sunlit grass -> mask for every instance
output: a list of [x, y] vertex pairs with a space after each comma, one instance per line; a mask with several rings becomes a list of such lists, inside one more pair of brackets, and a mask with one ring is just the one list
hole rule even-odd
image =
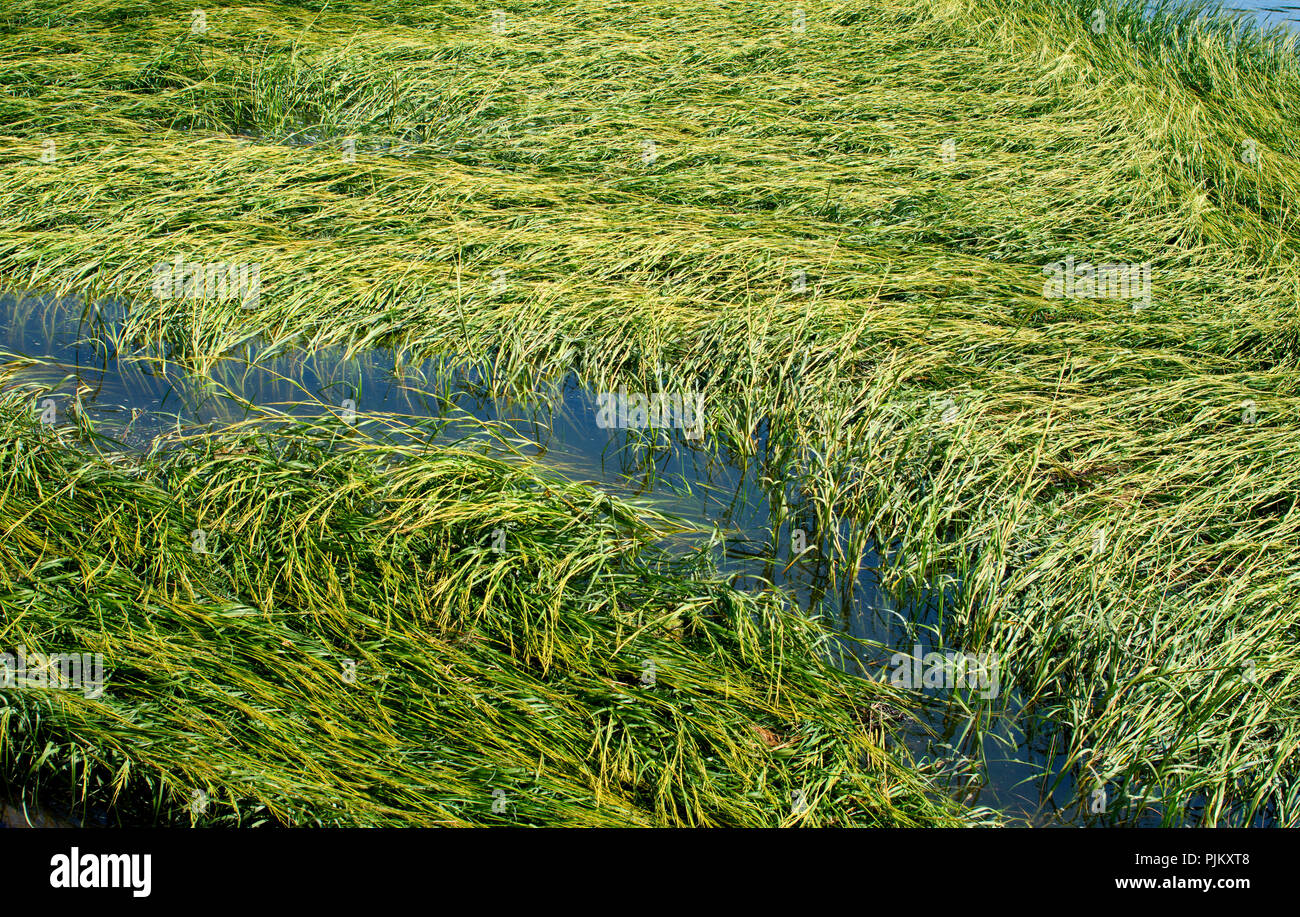
[[[77, 813], [114, 802], [115, 817], [171, 822], [390, 825], [448, 824], [722, 825], [955, 823], [956, 813], [880, 746], [902, 699], [886, 688], [852, 679], [828, 665], [818, 629], [779, 604], [732, 591], [689, 558], [674, 560], [648, 545], [673, 531], [671, 521], [586, 488], [541, 478], [531, 469], [457, 447], [338, 445], [338, 422], [296, 429], [269, 444], [250, 427], [124, 466], [76, 452], [67, 438], [16, 414], [11, 396], [4, 412], [0, 644], [33, 652], [102, 652], [108, 673], [103, 697], [34, 688], [6, 691], [0, 714], [0, 748], [7, 782], [36, 797], [69, 802]], [[190, 813], [197, 790], [209, 806]]]
[[[595, 388], [704, 389], [711, 437], [742, 454], [764, 452], [780, 521], [810, 514], [850, 568], [874, 540], [889, 557], [883, 573], [898, 597], [943, 593], [944, 639], [969, 651], [996, 651], [1031, 715], [1052, 721], [1083, 798], [1105, 786], [1118, 819], [1153, 808], [1161, 818], [1224, 821], [1295, 817], [1300, 585], [1300, 403], [1296, 395], [1300, 77], [1293, 46], [1170, 6], [1144, 21], [1134, 3], [1020, 1], [808, 4], [802, 33], [787, 6], [755, 3], [207, 4], [207, 32], [191, 33], [191, 4], [14, 0], [0, 16], [0, 280], [13, 289], [119, 296], [133, 303], [127, 336], [168, 339], [178, 357], [202, 367], [250, 336], [457, 355], [483, 363], [504, 386], [573, 368]], [[153, 299], [150, 266], [175, 256], [261, 265], [259, 305]], [[1152, 263], [1152, 303], [1042, 297], [1042, 266], [1069, 255], [1096, 263]], [[784, 507], [785, 482], [798, 477], [798, 506]]]

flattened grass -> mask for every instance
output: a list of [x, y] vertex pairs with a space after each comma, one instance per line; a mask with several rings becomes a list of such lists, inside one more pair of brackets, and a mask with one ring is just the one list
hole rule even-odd
[[[208, 5], [208, 33], [194, 36], [183, 5], [16, 1], [0, 21], [0, 164], [0, 279], [15, 288], [117, 295], [133, 302], [132, 334], [164, 336], [199, 366], [251, 334], [363, 345], [382, 342], [480, 360], [506, 382], [573, 367], [596, 387], [704, 388], [712, 436], [745, 452], [765, 422], [774, 479], [795, 477], [824, 532], [846, 518], [859, 534], [839, 548], [851, 563], [869, 536], [888, 551], [887, 577], [901, 598], [949, 581], [942, 618], [949, 643], [998, 654], [1029, 709], [1053, 724], [1083, 799], [1104, 786], [1124, 802], [1107, 817], [1296, 822], [1300, 797], [1296, 765], [1300, 518], [1297, 514], [1297, 317], [1300, 75], [1291, 39], [1253, 35], [1171, 5], [1144, 19], [1137, 3], [1009, 1], [808, 4], [806, 32], [794, 32], [789, 9], [756, 3], [508, 4], [506, 29], [493, 32], [492, 4]], [[148, 295], [149, 266], [176, 255], [262, 264], [262, 300], [251, 314], [230, 303], [159, 302]], [[1136, 312], [1129, 302], [1043, 298], [1041, 266], [1070, 255], [1094, 263], [1152, 262], [1152, 304]], [[43, 141], [54, 140], [57, 160], [40, 162]]]
[[[339, 825], [882, 825], [959, 823], [959, 813], [881, 746], [900, 699], [884, 686], [853, 680], [827, 663], [820, 630], [777, 602], [737, 593], [687, 559], [673, 560], [650, 545], [674, 528], [670, 521], [583, 487], [540, 478], [534, 470], [455, 448], [336, 446], [337, 429], [302, 428], [267, 445], [259, 434], [214, 436], [134, 465], [91, 459], [17, 411], [10, 396], [4, 405], [0, 515], [0, 644], [33, 652], [104, 653], [107, 679], [102, 698], [36, 687], [4, 691], [0, 715], [0, 761], [7, 784], [81, 815], [104, 808], [128, 823]], [[507, 533], [502, 551], [492, 550], [497, 527]]]

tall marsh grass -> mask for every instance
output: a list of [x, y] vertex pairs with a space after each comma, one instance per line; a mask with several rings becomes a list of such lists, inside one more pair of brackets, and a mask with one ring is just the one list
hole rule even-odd
[[[461, 355], [510, 383], [573, 368], [595, 388], [704, 389], [710, 437], [741, 454], [761, 452], [829, 533], [853, 525], [836, 549], [851, 568], [873, 542], [887, 559], [882, 573], [900, 598], [940, 590], [945, 639], [970, 651], [996, 652], [1031, 716], [1049, 725], [1085, 806], [1103, 790], [1108, 820], [1296, 823], [1300, 596], [1300, 398], [1297, 393], [1300, 73], [1292, 37], [1257, 34], [1188, 6], [1029, 0], [921, 0], [805, 4], [802, 30], [786, 5], [753, 3], [207, 3], [205, 32], [191, 30], [191, 3], [11, 0], [0, 15], [0, 280], [12, 288], [130, 300], [129, 333], [169, 340], [179, 357], [200, 366], [252, 335]], [[149, 269], [176, 256], [261, 265], [259, 305], [152, 299]], [[1151, 303], [1043, 296], [1043, 267], [1069, 256], [1083, 263], [1151, 264]], [[291, 558], [292, 540], [333, 533], [319, 493], [287, 517], [227, 508], [252, 544]], [[732, 783], [706, 806], [660, 775], [656, 817], [687, 822], [757, 818]], [[241, 589], [338, 603], [341, 587], [253, 567]], [[405, 635], [440, 592], [397, 615], [385, 565], [366, 598], [373, 618]], [[380, 821], [412, 804], [371, 744], [379, 801], [355, 803]], [[568, 645], [492, 618], [538, 666]], [[612, 736], [600, 748], [620, 775], [639, 773], [637, 745]], [[140, 563], [186, 597], [197, 573], [168, 572], [166, 551]], [[330, 786], [322, 768], [268, 787]], [[130, 522], [166, 515], [160, 495]], [[786, 782], [752, 805], [770, 814]], [[708, 759], [683, 750], [671, 774]], [[468, 820], [449, 802], [429, 820]], [[521, 621], [547, 606], [519, 602]]]
[[651, 544], [675, 531], [671, 521], [579, 485], [565, 484], [467, 448], [338, 443], [338, 429], [308, 425], [271, 439], [252, 429], [231, 431], [125, 465], [75, 450], [70, 436], [33, 423], [10, 395], [4, 410], [0, 644], [30, 653], [103, 653], [107, 679], [102, 697], [35, 687], [6, 691], [0, 709], [0, 764], [7, 784], [35, 798], [129, 822], [312, 825], [883, 825], [960, 823], [958, 811], [882, 746], [906, 700], [888, 688], [850, 678], [829, 664], [823, 632], [773, 599], [758, 599], [730, 589], [689, 558], [670, 558]]

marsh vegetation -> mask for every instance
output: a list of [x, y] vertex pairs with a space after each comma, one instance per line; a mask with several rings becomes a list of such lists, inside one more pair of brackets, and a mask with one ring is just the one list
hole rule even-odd
[[[241, 412], [140, 419], [147, 436], [95, 420], [42, 424], [40, 398], [77, 392], [52, 350], [8, 354], [0, 452], [0, 644], [104, 652], [112, 674], [105, 696], [4, 691], [0, 754], [8, 786], [110, 809], [119, 820], [310, 824], [957, 824], [999, 818], [945, 785], [901, 732], [920, 719], [978, 760], [992, 735], [1036, 748], [1031, 785], [1049, 818], [1096, 823], [1295, 824], [1299, 804], [1300, 524], [1298, 124], [1300, 76], [1293, 39], [1173, 5], [995, 0], [806, 3], [246, 3], [165, 2], [9, 0], [0, 19], [0, 274], [13, 320], [33, 300], [123, 305], [104, 333], [118, 349], [220, 384]], [[264, 356], [377, 353], [423, 367], [422, 397], [465, 375], [515, 400], [572, 377], [585, 392], [701, 393], [704, 441], [657, 429], [618, 431], [630, 463], [618, 481], [544, 462], [517, 430], [471, 414], [449, 436], [441, 410], [397, 413], [357, 392], [254, 399], [219, 368], [252, 344]], [[690, 456], [743, 469], [741, 503], [763, 509], [749, 548], [765, 565], [738, 578], [716, 555], [706, 525], [636, 492], [690, 493], [690, 475], [650, 488]], [[949, 695], [937, 720], [927, 699], [868, 675], [913, 642], [1000, 660], [999, 696]], [[257, 265], [258, 295], [156, 295], [157, 265]], [[1045, 295], [1044, 266], [1143, 265], [1148, 296]], [[865, 626], [864, 576], [888, 608], [889, 635]], [[777, 576], [819, 564], [818, 586], [798, 595]], [[219, 531], [212, 554], [193, 551], [193, 529]], [[594, 409], [575, 420], [604, 443]]]

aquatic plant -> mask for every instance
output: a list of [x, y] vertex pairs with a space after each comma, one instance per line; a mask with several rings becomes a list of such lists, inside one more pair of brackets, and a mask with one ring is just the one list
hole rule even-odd
[[[999, 657], [1029, 716], [1046, 724], [1085, 805], [1109, 820], [1295, 823], [1300, 807], [1296, 762], [1300, 527], [1296, 317], [1299, 75], [1293, 38], [1255, 33], [1186, 5], [1032, 0], [912, 0], [779, 6], [742, 2], [412, 4], [408, 2], [209, 4], [200, 30], [187, 3], [12, 0], [0, 16], [0, 281], [12, 288], [128, 300], [126, 335], [167, 340], [177, 357], [201, 367], [251, 336], [365, 348], [379, 343], [480, 362], [503, 387], [573, 368], [597, 391], [702, 391], [710, 441], [766, 461], [778, 510], [792, 498], [850, 572], [874, 545], [895, 596], [938, 601], [947, 644]], [[153, 267], [174, 260], [260, 266], [256, 308], [234, 298], [154, 298]], [[1150, 299], [1052, 295], [1051, 266], [1070, 259], [1095, 294], [1095, 265], [1144, 266]]]
[[77, 650], [104, 658], [102, 692], [59, 690], [55, 683], [12, 687], [0, 695], [0, 763], [6, 783], [30, 795], [130, 823], [405, 825], [537, 824], [604, 825], [957, 824], [959, 811], [881, 747], [906, 699], [882, 685], [853, 679], [829, 664], [822, 629], [775, 600], [736, 592], [688, 557], [671, 557], [651, 544], [674, 530], [671, 520], [580, 485], [563, 483], [463, 446], [383, 446], [364, 438], [340, 447], [338, 423], [302, 426], [271, 437], [252, 425], [131, 462], [88, 456], [65, 433], [33, 421], [15, 394], [1, 404], [0, 497], [0, 644], [29, 656]]

